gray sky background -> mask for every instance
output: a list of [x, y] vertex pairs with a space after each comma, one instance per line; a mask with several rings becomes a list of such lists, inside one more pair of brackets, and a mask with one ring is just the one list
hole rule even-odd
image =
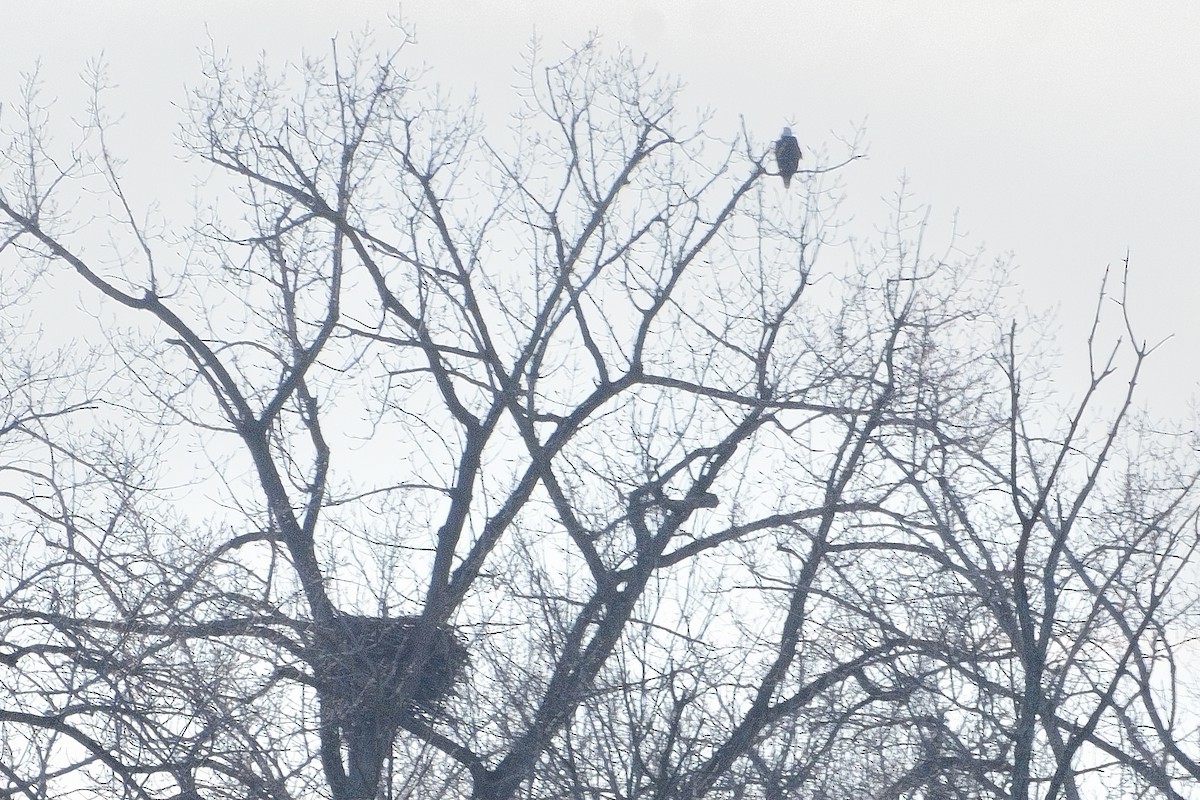
[[111, 109], [123, 114], [124, 148], [136, 188], [153, 197], [188, 199], [172, 149], [184, 84], [198, 82], [198, 49], [208, 38], [247, 66], [263, 51], [276, 65], [307, 52], [326, 55], [332, 35], [349, 36], [369, 24], [383, 32], [395, 12], [416, 31], [418, 43], [408, 56], [431, 67], [428, 77], [462, 97], [477, 90], [488, 125], [504, 125], [501, 114], [513, 105], [514, 72], [535, 30], [551, 57], [596, 29], [608, 45], [627, 44], [688, 84], [684, 102], [715, 110], [717, 125], [732, 131], [741, 116], [764, 143], [790, 122], [804, 146], [821, 146], [865, 123], [869, 156], [844, 172], [850, 211], [863, 232], [887, 220], [886, 202], [906, 174], [915, 201], [931, 205], [935, 232], [945, 233], [955, 213], [967, 247], [1014, 255], [1015, 279], [1031, 308], [1058, 310], [1061, 348], [1074, 366], [1062, 379], [1076, 384], [1086, 376], [1077, 361], [1103, 271], [1131, 252], [1131, 308], [1141, 338], [1174, 337], [1151, 363], [1143, 400], [1163, 415], [1182, 414], [1200, 385], [1196, 354], [1200, 349], [1200, 255], [1200, 2], [1177, 0], [1151, 3], [1045, 0], [954, 2], [947, 0], [840, 0], [827, 2], [614, 0], [591, 2], [512, 0], [372, 0], [253, 2], [171, 0], [43, 2], [4, 2], [0, 34], [0, 101], [12, 99], [18, 73], [41, 61], [47, 97], [59, 97], [58, 122], [77, 112], [83, 95], [77, 76], [91, 58], [104, 54], [112, 84]]

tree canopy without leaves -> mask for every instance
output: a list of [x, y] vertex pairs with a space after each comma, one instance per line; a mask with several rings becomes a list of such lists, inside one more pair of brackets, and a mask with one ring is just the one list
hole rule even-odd
[[[848, 242], [839, 227], [840, 174], [861, 154], [853, 142], [837, 154], [805, 142], [806, 162], [789, 194], [776, 177], [772, 140], [743, 132], [723, 139], [712, 119], [682, 113], [683, 91], [643, 63], [590, 42], [556, 60], [531, 56], [513, 118], [492, 125], [406, 68], [407, 49], [380, 56], [366, 43], [278, 70], [208, 58], [180, 137], [197, 175], [195, 219], [164, 222], [124, 175], [101, 86], [76, 132], [40, 104], [35, 81], [5, 110], [0, 212], [6, 345], [0, 367], [4, 565], [0, 577], [0, 792], [12, 797], [656, 799], [1193, 797], [1200, 784], [1190, 673], [1197, 467], [1191, 440], [1148, 424], [1133, 404], [1140, 371], [1150, 353], [1126, 315], [1123, 274], [1102, 285], [1085, 370], [1054, 368], [1041, 325], [1008, 300], [1007, 263], [925, 241], [924, 213], [901, 191], [875, 243]], [[92, 330], [86, 349], [58, 332]]]

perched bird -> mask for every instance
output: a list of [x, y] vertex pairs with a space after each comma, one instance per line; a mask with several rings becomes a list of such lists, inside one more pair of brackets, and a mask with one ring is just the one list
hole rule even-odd
[[779, 172], [786, 188], [790, 186], [790, 181], [797, 170], [802, 154], [797, 140], [793, 135], [790, 127], [785, 127], [780, 138], [775, 144], [775, 154]]

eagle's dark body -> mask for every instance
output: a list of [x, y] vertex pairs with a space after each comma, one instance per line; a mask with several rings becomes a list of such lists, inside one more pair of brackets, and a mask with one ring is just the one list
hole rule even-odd
[[779, 172], [786, 188], [790, 186], [790, 181], [798, 169], [799, 162], [802, 157], [801, 151], [797, 140], [789, 127], [785, 127], [781, 136], [775, 146], [775, 154]]

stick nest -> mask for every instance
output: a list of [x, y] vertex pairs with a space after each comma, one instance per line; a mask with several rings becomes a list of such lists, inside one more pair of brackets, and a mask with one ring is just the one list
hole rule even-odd
[[445, 716], [445, 702], [464, 675], [469, 659], [467, 648], [453, 626], [422, 624], [417, 617], [383, 618], [341, 615], [328, 624], [314, 627], [310, 648], [310, 661], [322, 701], [342, 722], [365, 721], [369, 718], [392, 727], [401, 719], [415, 717], [428, 721]]

